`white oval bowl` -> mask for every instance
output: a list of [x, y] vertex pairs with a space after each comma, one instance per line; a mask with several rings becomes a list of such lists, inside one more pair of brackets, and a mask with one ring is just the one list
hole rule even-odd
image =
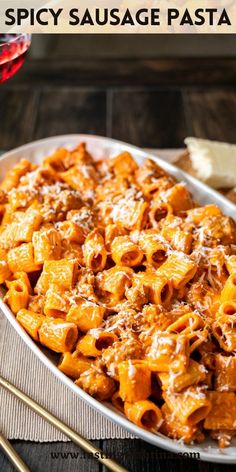
[[[89, 152], [97, 159], [107, 157], [111, 157], [125, 150], [130, 152], [139, 164], [147, 157], [150, 157], [168, 172], [173, 175], [180, 181], [185, 181], [193, 194], [197, 201], [203, 204], [215, 203], [221, 208], [224, 213], [236, 219], [236, 206], [216, 191], [210, 188], [193, 177], [185, 173], [173, 165], [134, 146], [115, 140], [108, 138], [90, 135], [77, 134], [52, 137], [37, 141], [17, 148], [2, 155], [0, 159], [0, 179], [2, 179], [7, 171], [21, 158], [25, 158], [36, 163], [40, 163], [44, 157], [51, 154], [59, 147], [65, 147], [72, 150], [80, 141], [86, 142]], [[181, 455], [187, 453], [189, 457], [196, 457], [196, 453], [200, 453], [200, 459], [211, 462], [232, 464], [236, 463], [236, 437], [232, 442], [231, 446], [222, 450], [217, 447], [217, 443], [209, 438], [199, 445], [185, 445], [179, 441], [175, 441], [159, 433], [154, 434], [138, 427], [132, 423], [109, 403], [99, 402], [81, 389], [57, 368], [53, 353], [46, 349], [35, 343], [19, 324], [13, 314], [2, 299], [3, 293], [1, 289], [0, 308], [11, 324], [24, 341], [41, 361], [49, 368], [52, 373], [56, 376], [70, 389], [92, 407], [108, 418], [127, 430], [134, 435], [152, 444], [164, 449]]]

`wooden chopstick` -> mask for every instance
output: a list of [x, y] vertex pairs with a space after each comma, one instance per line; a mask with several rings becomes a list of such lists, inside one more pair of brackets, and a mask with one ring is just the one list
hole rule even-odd
[[26, 465], [8, 440], [4, 437], [2, 433], [0, 431], [0, 446], [16, 469], [20, 472], [30, 472], [30, 470]]
[[76, 444], [95, 458], [110, 470], [114, 472], [128, 472], [128, 471], [112, 459], [106, 457], [102, 450], [96, 447], [89, 441], [80, 435], [63, 422], [24, 393], [16, 387], [1, 376], [0, 377], [0, 385], [6, 389], [18, 398], [25, 404], [44, 419], [55, 427], [68, 437]]

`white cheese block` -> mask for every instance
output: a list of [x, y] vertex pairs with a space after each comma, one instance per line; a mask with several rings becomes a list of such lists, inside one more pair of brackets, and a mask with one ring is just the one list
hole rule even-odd
[[189, 137], [184, 140], [190, 155], [191, 163], [198, 179], [215, 188], [231, 188], [236, 186], [236, 145], [220, 142]]

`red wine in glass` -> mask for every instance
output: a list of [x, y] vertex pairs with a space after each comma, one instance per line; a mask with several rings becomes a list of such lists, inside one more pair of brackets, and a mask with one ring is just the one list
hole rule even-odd
[[23, 63], [28, 49], [30, 45], [31, 41], [31, 34], [0, 34], [0, 84], [4, 82], [10, 78], [19, 70]]

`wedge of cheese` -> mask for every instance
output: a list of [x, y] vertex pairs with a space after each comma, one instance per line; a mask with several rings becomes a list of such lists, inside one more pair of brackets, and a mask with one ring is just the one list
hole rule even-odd
[[184, 140], [189, 152], [192, 166], [198, 179], [215, 188], [231, 188], [236, 186], [236, 145], [220, 142], [189, 137]]

